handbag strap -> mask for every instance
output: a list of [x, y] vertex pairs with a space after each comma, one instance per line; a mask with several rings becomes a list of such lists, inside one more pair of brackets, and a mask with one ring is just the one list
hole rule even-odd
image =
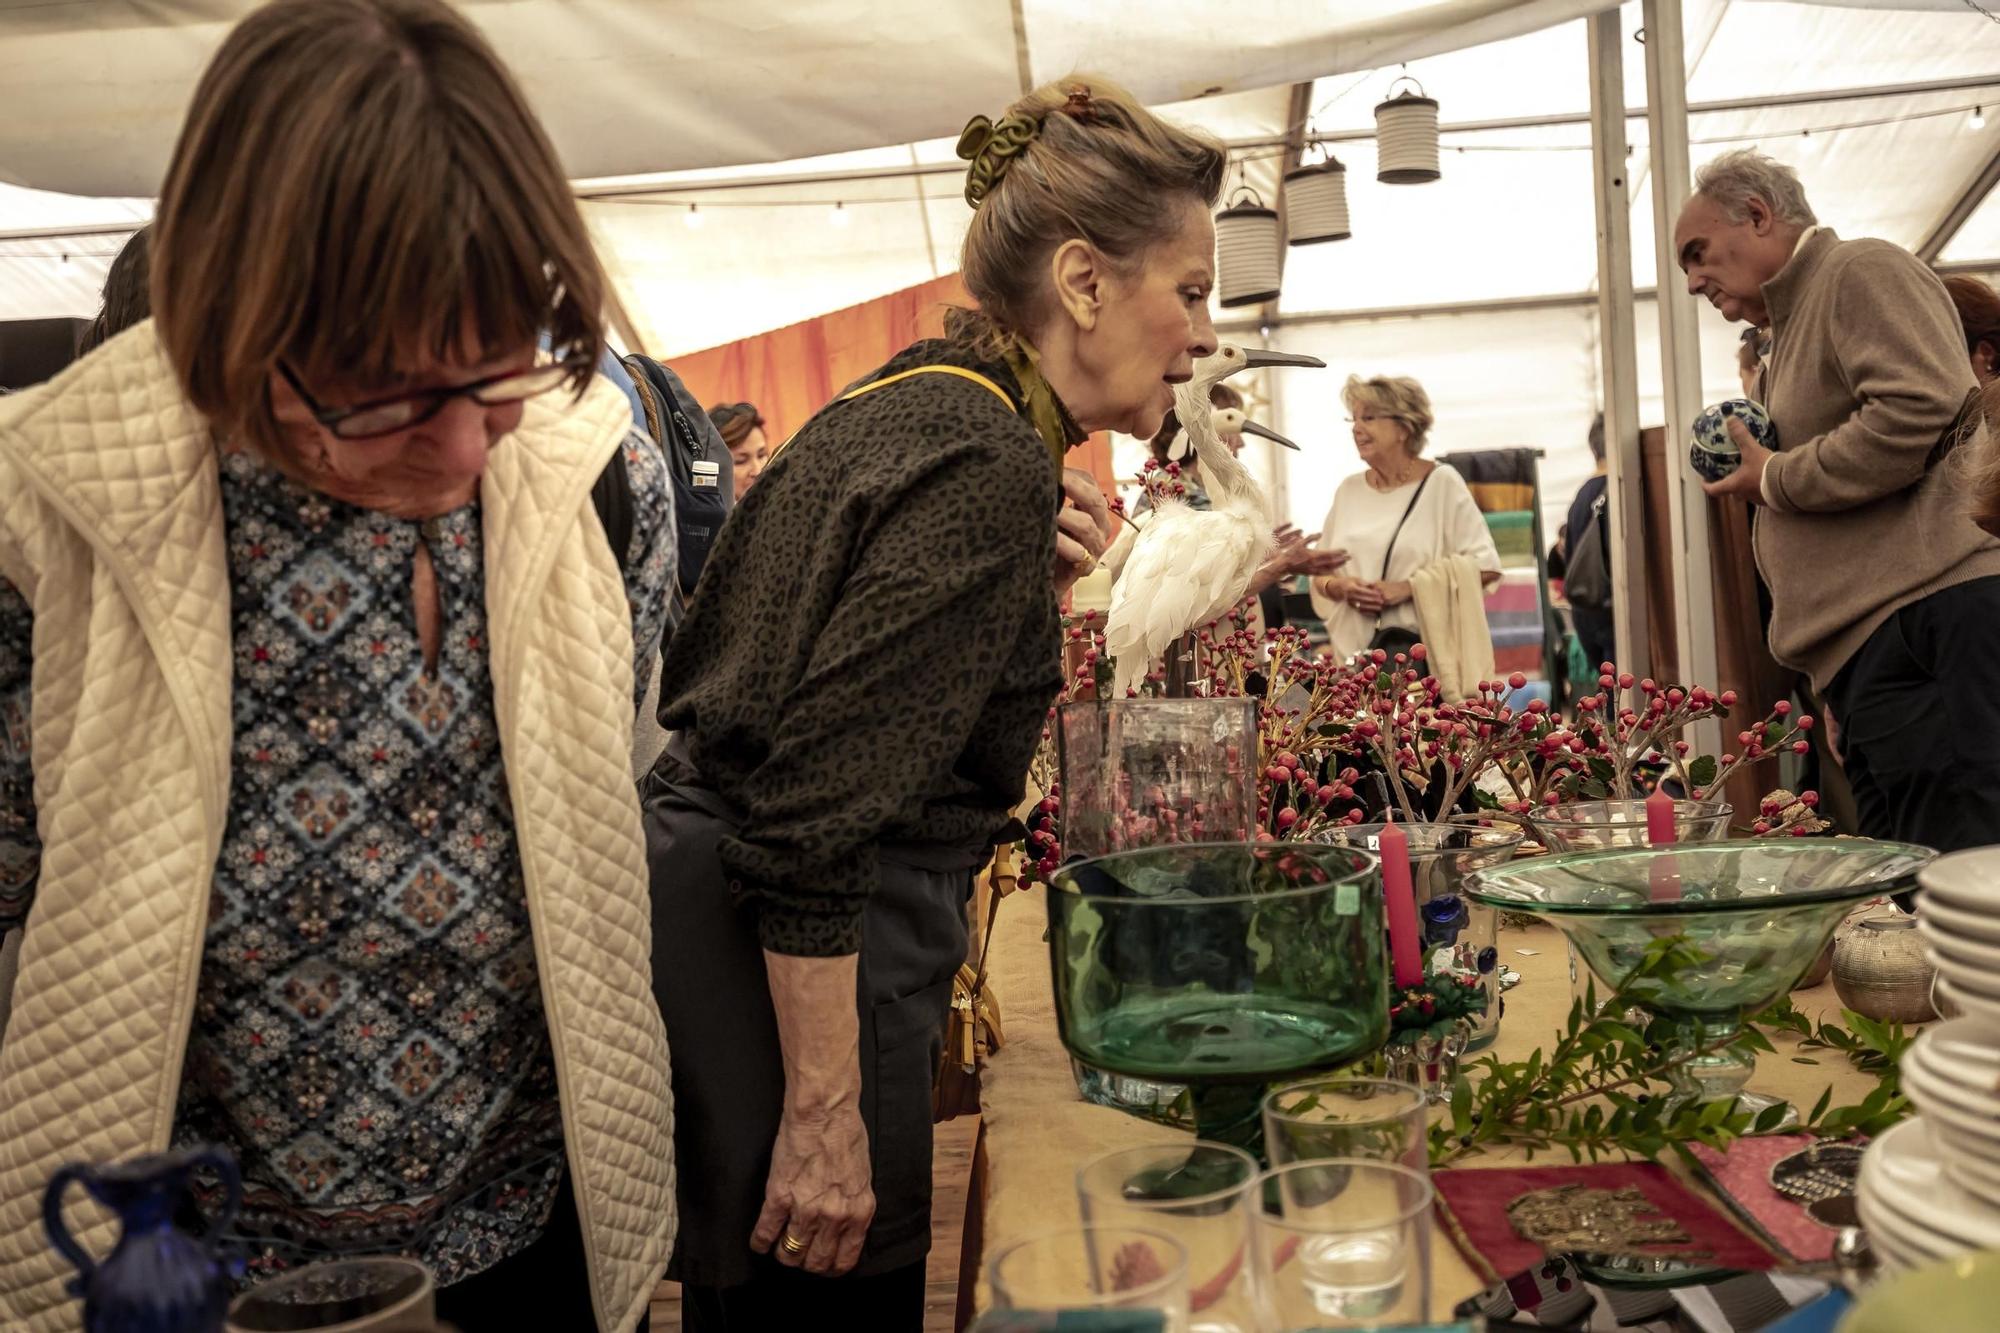
[[1390, 563], [1396, 543], [1404, 526], [1417, 504], [1430, 478], [1436, 472], [1436, 465], [1421, 479], [1411, 500], [1396, 525], [1384, 554], [1381, 580], [1387, 581]]

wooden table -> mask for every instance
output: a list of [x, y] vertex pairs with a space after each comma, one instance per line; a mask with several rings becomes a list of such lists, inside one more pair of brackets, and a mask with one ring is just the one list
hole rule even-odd
[[[1006, 1047], [993, 1056], [984, 1076], [982, 1148], [978, 1168], [985, 1187], [975, 1186], [966, 1233], [960, 1308], [986, 1308], [983, 1271], [975, 1275], [976, 1256], [1026, 1234], [1080, 1223], [1073, 1178], [1081, 1164], [1113, 1149], [1181, 1139], [1179, 1132], [1080, 1101], [1056, 1030], [1045, 933], [1044, 889], [1014, 893], [1000, 905], [990, 970], [1003, 1011]], [[1565, 1024], [1570, 1004], [1565, 940], [1552, 926], [1503, 931], [1500, 942], [1501, 961], [1523, 977], [1507, 995], [1507, 1011], [1493, 1052], [1508, 1062], [1526, 1058]], [[1791, 1062], [1791, 1039], [1777, 1038], [1778, 1055], [1761, 1057], [1753, 1087], [1808, 1107], [1830, 1083], [1836, 1105], [1860, 1100], [1874, 1083], [1836, 1056], [1811, 1067]], [[1433, 1248], [1433, 1312], [1444, 1311], [1485, 1286], [1441, 1234]], [[1838, 1015], [1840, 1005], [1829, 982], [1793, 995], [1800, 1010], [1815, 1020]], [[1502, 1150], [1469, 1160], [1468, 1166], [1499, 1166], [1523, 1160], [1518, 1150]], [[1565, 1165], [1567, 1155], [1537, 1159]]]

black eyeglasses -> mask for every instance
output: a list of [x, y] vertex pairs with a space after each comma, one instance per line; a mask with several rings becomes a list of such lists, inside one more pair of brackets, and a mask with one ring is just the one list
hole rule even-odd
[[464, 396], [483, 406], [497, 406], [518, 402], [551, 391], [569, 380], [579, 368], [580, 362], [551, 362], [506, 372], [457, 386], [424, 390], [373, 401], [346, 408], [329, 408], [316, 401], [287, 363], [280, 360], [278, 370], [315, 419], [338, 438], [352, 440], [374, 438], [414, 427], [435, 416], [452, 398]]

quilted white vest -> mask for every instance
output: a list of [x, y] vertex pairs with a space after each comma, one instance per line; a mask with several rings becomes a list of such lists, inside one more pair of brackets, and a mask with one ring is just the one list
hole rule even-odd
[[[0, 400], [0, 569], [34, 607], [33, 748], [43, 864], [0, 1058], [0, 1328], [53, 1333], [77, 1328], [80, 1308], [61, 1288], [67, 1274], [42, 1239], [39, 1201], [48, 1178], [65, 1161], [108, 1162], [167, 1146], [200, 968], [210, 878], [225, 827], [231, 763], [231, 612], [216, 454], [203, 421], [184, 403], [149, 322], [130, 331], [46, 385]], [[671, 1099], [665, 1035], [651, 989], [649, 893], [640, 813], [630, 772], [633, 652], [625, 587], [589, 498], [591, 485], [632, 424], [627, 401], [600, 378], [579, 403], [560, 391], [528, 402], [520, 428], [496, 447], [481, 485], [493, 690], [599, 1330], [624, 1333], [646, 1309], [675, 1237]], [[116, 1226], [93, 1205], [71, 1205], [86, 1248], [107, 1252]]]

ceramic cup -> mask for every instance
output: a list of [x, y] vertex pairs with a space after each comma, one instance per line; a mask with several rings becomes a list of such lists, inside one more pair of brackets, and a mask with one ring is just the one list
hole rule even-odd
[[1776, 432], [1763, 408], [1751, 400], [1739, 398], [1726, 400], [1705, 409], [1693, 423], [1689, 445], [1689, 461], [1695, 472], [1707, 481], [1718, 481], [1735, 471], [1741, 461], [1739, 447], [1727, 429], [1727, 420], [1733, 417], [1742, 420], [1758, 443], [1769, 449], [1777, 448]]

